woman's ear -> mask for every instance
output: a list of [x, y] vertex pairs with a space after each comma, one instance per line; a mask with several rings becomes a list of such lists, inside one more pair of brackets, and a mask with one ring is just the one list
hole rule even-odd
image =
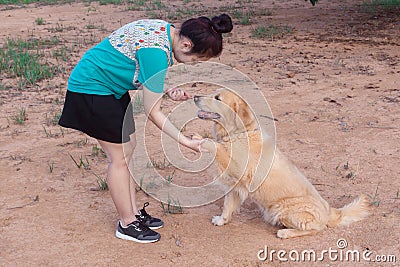
[[192, 50], [193, 46], [193, 44], [189, 38], [182, 36], [180, 42], [181, 49], [184, 53], [188, 53]]

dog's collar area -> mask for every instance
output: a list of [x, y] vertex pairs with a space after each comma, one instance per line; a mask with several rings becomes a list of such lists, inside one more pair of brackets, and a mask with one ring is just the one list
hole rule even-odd
[[230, 134], [226, 135], [228, 136], [223, 136], [223, 137], [218, 140], [220, 140], [224, 142], [228, 142], [233, 140], [238, 139], [248, 138], [248, 136], [259, 133], [260, 132], [259, 129], [255, 129], [250, 131], [246, 131]]

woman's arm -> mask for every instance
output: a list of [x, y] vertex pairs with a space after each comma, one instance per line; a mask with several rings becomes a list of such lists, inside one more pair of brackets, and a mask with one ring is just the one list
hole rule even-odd
[[200, 145], [204, 140], [198, 140], [190, 139], [183, 135], [166, 117], [161, 111], [160, 106], [161, 108], [162, 95], [158, 93], [153, 92], [144, 87], [143, 90], [143, 94], [144, 110], [149, 119], [160, 129], [179, 143], [198, 152], [200, 151]]

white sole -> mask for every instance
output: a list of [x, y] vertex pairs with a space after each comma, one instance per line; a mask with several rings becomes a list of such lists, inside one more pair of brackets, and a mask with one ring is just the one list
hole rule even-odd
[[116, 234], [116, 237], [121, 239], [126, 240], [132, 241], [140, 243], [151, 243], [159, 241], [159, 239], [153, 240], [140, 240], [127, 235], [125, 235], [121, 233], [117, 230], [115, 236]]
[[148, 227], [152, 230], [156, 230], [159, 229], [163, 227], [163, 225], [156, 227]]

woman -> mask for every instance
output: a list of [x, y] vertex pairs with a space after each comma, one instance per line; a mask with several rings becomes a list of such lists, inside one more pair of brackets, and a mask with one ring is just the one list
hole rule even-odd
[[[127, 109], [131, 108], [128, 90], [135, 90], [143, 85], [143, 98], [145, 113], [155, 125], [181, 144], [196, 151], [200, 149], [201, 140], [192, 140], [181, 134], [165, 116], [160, 109], [166, 69], [173, 64], [173, 57], [177, 62], [184, 63], [199, 61], [204, 61], [222, 54], [222, 33], [230, 32], [233, 27], [231, 19], [228, 15], [222, 14], [211, 19], [204, 17], [190, 19], [184, 22], [178, 30], [171, 24], [161, 20], [141, 20], [130, 23], [115, 31], [100, 43], [85, 53], [70, 75], [66, 97], [62, 115], [59, 122], [61, 126], [79, 130], [98, 140], [99, 144], [105, 152], [109, 162], [108, 166], [107, 181], [110, 192], [120, 218], [116, 232], [118, 238], [144, 243], [154, 242], [160, 240], [160, 234], [153, 230], [164, 226], [162, 221], [149, 215], [145, 210], [148, 203], [139, 211], [136, 201], [134, 182], [131, 178], [127, 164], [132, 156], [135, 145], [135, 128], [133, 117], [124, 118]], [[179, 89], [172, 89], [165, 92], [174, 101], [182, 101], [191, 98], [187, 93]], [[149, 79], [156, 74], [161, 74], [162, 79]], [[127, 141], [130, 148], [126, 151]]]

